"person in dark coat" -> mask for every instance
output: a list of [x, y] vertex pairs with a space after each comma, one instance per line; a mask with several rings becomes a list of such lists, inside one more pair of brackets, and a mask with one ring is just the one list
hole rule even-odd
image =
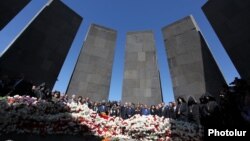
[[163, 116], [163, 106], [161, 102], [159, 105], [158, 103], [158, 116], [161, 117]]
[[156, 114], [156, 115], [160, 117], [161, 116], [159, 106], [157, 105], [155, 106]]
[[90, 97], [86, 97], [84, 104], [85, 104], [89, 107], [87, 108], [91, 108], [93, 106], [89, 98]]
[[141, 115], [146, 115], [144, 116], [150, 115], [150, 111], [147, 106], [146, 103], [143, 108], [141, 110]]
[[77, 104], [79, 105], [83, 105], [83, 101], [84, 103], [83, 98], [82, 96], [78, 96]]
[[115, 117], [113, 116], [117, 116], [117, 105], [115, 103], [111, 108], [109, 112], [109, 115]]
[[176, 114], [175, 103], [171, 102], [169, 102], [169, 117], [168, 118], [176, 119]]
[[199, 110], [200, 118], [200, 122], [202, 126], [203, 124], [203, 127], [206, 123], [207, 114], [206, 110], [207, 112], [206, 107], [207, 101], [205, 97], [205, 94], [203, 94], [199, 99], [200, 101]]
[[165, 103], [162, 103], [162, 107], [163, 105], [162, 110], [161, 112], [163, 117], [165, 118], [169, 118], [169, 105], [165, 105]]
[[206, 102], [207, 100], [206, 107], [204, 112], [206, 117], [206, 119], [205, 117], [206, 121], [205, 126], [208, 127], [214, 128], [219, 127], [220, 127], [221, 122], [220, 119], [219, 106], [215, 99], [211, 94], [207, 93], [205, 95]]
[[93, 111], [98, 112], [98, 110], [99, 104], [96, 102], [94, 102], [92, 109]]
[[199, 106], [194, 98], [195, 97], [190, 96], [188, 99], [188, 121], [192, 123], [199, 124], [200, 124], [199, 108]]
[[150, 110], [151, 115], [156, 115], [156, 110], [155, 105], [151, 105]]
[[131, 104], [132, 103], [129, 103], [127, 108], [126, 111], [126, 118], [130, 118], [134, 115], [134, 111], [135, 111]]
[[121, 118], [126, 119], [126, 116], [127, 104], [128, 106], [127, 101], [125, 104], [121, 106]]
[[121, 116], [121, 106], [119, 105], [117, 105], [116, 110], [116, 116], [119, 117]]
[[106, 108], [106, 115], [110, 115], [109, 114], [111, 107], [111, 102], [109, 101], [105, 104]]
[[98, 107], [98, 113], [102, 114], [106, 114], [107, 110], [106, 106], [105, 101], [102, 101], [101, 105]]
[[187, 121], [188, 117], [187, 119], [188, 112], [188, 109], [187, 104], [184, 98], [180, 97], [178, 97], [177, 100], [176, 115], [177, 120], [186, 121]]
[[141, 114], [141, 110], [139, 106], [138, 105], [135, 109], [135, 114], [141, 115], [139, 114]]

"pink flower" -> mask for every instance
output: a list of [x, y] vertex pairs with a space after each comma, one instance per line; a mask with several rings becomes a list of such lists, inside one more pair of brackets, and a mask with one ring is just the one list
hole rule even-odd
[[8, 97], [7, 100], [9, 104], [13, 104], [15, 101], [16, 100], [12, 97]]

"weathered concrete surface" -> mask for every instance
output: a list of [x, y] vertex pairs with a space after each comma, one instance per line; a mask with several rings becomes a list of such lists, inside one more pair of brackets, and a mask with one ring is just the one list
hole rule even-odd
[[108, 100], [108, 98], [110, 87], [112, 69], [115, 47], [116, 43], [117, 33], [115, 30], [104, 27], [95, 24], [91, 24], [87, 37], [82, 49], [70, 81], [67, 91], [68, 94], [73, 94], [80, 95], [84, 97], [88, 97], [92, 100], [97, 101]]
[[179, 96], [186, 98], [189, 96], [194, 96], [198, 100], [203, 93], [208, 92], [218, 98], [219, 91], [225, 82], [225, 81], [203, 38], [200, 33], [198, 28], [193, 18], [190, 16], [182, 19], [174, 23], [163, 28], [162, 31], [164, 39], [170, 71], [171, 76], [172, 80], [175, 99]]
[[155, 43], [154, 36], [152, 31], [142, 31], [140, 32], [128, 32], [127, 35], [125, 54], [125, 66], [123, 83], [122, 96], [122, 102], [129, 102], [138, 103], [138, 102], [150, 105], [155, 104], [162, 102], [162, 93], [161, 89], [159, 71], [158, 71], [156, 55], [155, 47]]
[[56, 81], [64, 61], [70, 48], [74, 38], [82, 20], [82, 18], [77, 14], [60, 1], [54, 0], [51, 4], [44, 9], [38, 16], [18, 38], [10, 47], [0, 58], [0, 74], [7, 74], [11, 76], [15, 75], [24, 74], [25, 78], [28, 79], [33, 80], [35, 84], [39, 84], [45, 82], [52, 89]]
[[250, 83], [250, 67], [249, 63], [250, 57], [250, 35], [249, 37], [250, 29], [250, 1], [248, 0], [209, 0], [202, 8], [205, 14], [218, 36], [225, 49], [242, 78], [247, 79]]
[[0, 32], [16, 15], [31, 1], [29, 0], [1, 0], [0, 3]]

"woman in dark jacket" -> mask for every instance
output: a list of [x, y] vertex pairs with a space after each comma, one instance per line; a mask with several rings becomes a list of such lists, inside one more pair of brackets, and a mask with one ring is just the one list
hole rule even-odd
[[156, 111], [157, 113], [155, 106], [156, 105], [152, 105], [150, 108], [150, 114], [152, 115], [156, 115]]
[[113, 117], [116, 116], [117, 116], [117, 107], [115, 103], [111, 108], [109, 112], [109, 115]]
[[177, 100], [176, 115], [177, 120], [187, 121], [188, 117], [187, 119], [188, 112], [188, 109], [187, 104], [184, 98], [180, 97], [178, 97]]
[[141, 114], [141, 110], [139, 106], [138, 105], [135, 109], [135, 114], [141, 115], [139, 114]]
[[215, 128], [220, 127], [220, 125], [221, 123], [219, 106], [214, 97], [210, 94], [206, 94], [205, 97], [207, 102], [206, 107], [206, 117], [207, 115], [206, 119], [207, 127]]
[[169, 102], [169, 118], [176, 119], [176, 114], [175, 103], [173, 102]]
[[205, 94], [201, 96], [200, 101], [201, 101], [200, 108], [200, 115], [201, 119], [200, 120], [201, 124], [207, 128], [215, 128], [219, 127], [221, 122], [220, 117], [219, 110], [219, 106], [215, 99], [210, 93], [206, 92]]
[[199, 106], [196, 101], [191, 95], [188, 99], [188, 121], [192, 123], [199, 124], [200, 124], [199, 108]]

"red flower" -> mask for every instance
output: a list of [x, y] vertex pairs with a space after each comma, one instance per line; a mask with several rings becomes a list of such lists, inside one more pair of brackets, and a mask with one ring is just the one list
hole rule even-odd
[[155, 125], [155, 127], [158, 131], [159, 129], [158, 130], [159, 125]]
[[153, 118], [154, 116], [154, 121], [156, 121], [156, 116], [154, 114]]
[[109, 118], [109, 116], [104, 113], [100, 113], [99, 116], [104, 119], [108, 120]]
[[167, 130], [166, 132], [166, 136], [169, 137], [171, 137], [171, 131]]
[[104, 127], [103, 131], [106, 132], [107, 132], [109, 128], [108, 127]]
[[103, 131], [101, 131], [100, 132], [99, 127], [97, 131], [99, 135], [101, 135]]
[[15, 99], [11, 97], [9, 98], [8, 99], [8, 103], [12, 104], [13, 103], [15, 102]]

